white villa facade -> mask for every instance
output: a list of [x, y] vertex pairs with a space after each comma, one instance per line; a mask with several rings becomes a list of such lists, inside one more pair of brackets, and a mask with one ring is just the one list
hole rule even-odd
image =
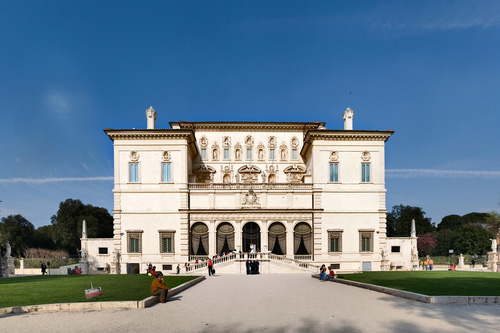
[[386, 237], [385, 143], [393, 134], [393, 130], [381, 131], [353, 130], [353, 111], [348, 108], [344, 113], [344, 130], [328, 130], [323, 122], [170, 122], [171, 129], [156, 129], [156, 111], [150, 108], [146, 111], [148, 129], [105, 129], [114, 146], [114, 237], [110, 239], [89, 239], [82, 236], [82, 247], [87, 255], [85, 261], [89, 272], [108, 269], [113, 273], [132, 273], [145, 272], [145, 267], [150, 262], [165, 273], [174, 272], [178, 264], [192, 263], [190, 270], [202, 267], [193, 263], [223, 253], [236, 252], [217, 264], [220, 272], [236, 273], [244, 272], [244, 263], [248, 258], [260, 261], [262, 273], [304, 270], [316, 271], [318, 265], [325, 263], [340, 271], [410, 269], [417, 264], [416, 237], [390, 239]]

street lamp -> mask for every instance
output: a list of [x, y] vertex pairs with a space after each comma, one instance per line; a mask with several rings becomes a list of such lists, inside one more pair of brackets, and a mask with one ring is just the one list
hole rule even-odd
[[454, 250], [452, 249], [450, 249], [449, 252], [450, 260], [450, 264], [449, 262], [450, 265], [450, 269], [451, 267], [452, 261], [451, 263], [453, 252], [454, 254]]

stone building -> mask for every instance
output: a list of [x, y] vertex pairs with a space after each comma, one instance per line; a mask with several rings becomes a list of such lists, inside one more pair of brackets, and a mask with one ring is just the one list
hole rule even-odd
[[89, 271], [104, 270], [107, 264], [112, 273], [143, 273], [147, 264], [151, 263], [166, 272], [188, 262], [194, 265], [188, 269], [203, 268], [193, 264], [220, 254], [235, 253], [218, 259], [219, 272], [237, 273], [244, 272], [244, 262], [248, 259], [260, 260], [262, 273], [315, 270], [319, 264], [326, 263], [341, 271], [384, 270], [395, 268], [410, 269], [415, 263], [416, 237], [389, 239], [386, 234], [385, 144], [392, 134], [393, 130], [353, 130], [353, 110], [348, 108], [344, 113], [344, 130], [328, 130], [323, 122], [171, 122], [169, 129], [156, 129], [156, 111], [150, 107], [146, 112], [148, 129], [105, 129], [114, 146], [114, 239], [82, 239], [82, 247], [86, 252]]

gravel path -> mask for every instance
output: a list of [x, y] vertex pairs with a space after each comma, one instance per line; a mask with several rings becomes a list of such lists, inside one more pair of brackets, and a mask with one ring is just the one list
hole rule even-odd
[[309, 274], [277, 274], [273, 275], [222, 275], [212, 277], [171, 298], [169, 302], [146, 309], [40, 313], [11, 315], [0, 318], [0, 332], [14, 331], [19, 332], [35, 331], [40, 332], [74, 332], [87, 331], [114, 332], [145, 331], [158, 330], [172, 332], [255, 332], [261, 331], [277, 333], [294, 332], [456, 332], [478, 331], [483, 332], [497, 332], [500, 321], [500, 305], [449, 304], [443, 305], [427, 304], [332, 282], [322, 282], [311, 278]]

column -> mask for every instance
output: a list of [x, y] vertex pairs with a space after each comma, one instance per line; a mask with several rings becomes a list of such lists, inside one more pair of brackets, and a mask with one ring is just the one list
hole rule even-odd
[[209, 258], [212, 258], [216, 253], [216, 246], [215, 242], [216, 236], [215, 238], [216, 231], [215, 226], [216, 220], [210, 220], [209, 223], [208, 227], [209, 239], [209, 245], [208, 254]]
[[241, 220], [235, 220], [235, 246], [237, 251], [241, 251], [242, 249], [242, 225]]
[[267, 220], [262, 220], [261, 223], [261, 252], [267, 253], [269, 251], [268, 246], [268, 226], [269, 224]]
[[293, 259], [294, 257], [294, 241], [293, 224], [293, 220], [289, 220], [285, 222], [286, 228], [286, 256]]

